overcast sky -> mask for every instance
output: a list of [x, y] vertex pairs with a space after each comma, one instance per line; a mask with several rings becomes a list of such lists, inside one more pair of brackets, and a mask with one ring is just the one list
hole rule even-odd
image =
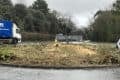
[[[109, 9], [107, 8], [111, 7], [112, 3], [116, 1], [117, 0], [46, 0], [50, 9], [54, 10], [58, 10], [57, 11], [62, 13], [63, 14], [68, 15], [72, 17], [72, 19], [79, 28], [83, 26], [87, 26], [89, 24], [89, 20], [92, 18], [96, 11], [100, 10], [101, 9]], [[32, 4], [34, 0], [11, 0], [15, 3], [23, 3], [28, 6]]]

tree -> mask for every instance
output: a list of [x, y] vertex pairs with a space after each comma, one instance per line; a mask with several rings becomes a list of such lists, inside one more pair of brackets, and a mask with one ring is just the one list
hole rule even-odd
[[109, 42], [113, 42], [118, 40], [119, 37], [120, 39], [120, 22], [119, 24], [120, 18], [120, 2], [119, 0], [115, 0], [117, 1], [113, 4], [113, 8], [110, 10], [100, 10], [95, 14], [94, 18], [94, 22], [93, 23], [92, 22], [90, 26], [91, 32], [87, 33], [91, 35], [90, 38], [90, 39], [94, 41]]
[[41, 11], [32, 9], [29, 9], [28, 12], [27, 16], [25, 18], [25, 24], [26, 22], [25, 26], [25, 30], [28, 31], [39, 32], [43, 33], [48, 32], [47, 26], [47, 22], [46, 17]]
[[120, 11], [120, 0], [116, 0], [116, 1], [113, 5], [113, 9], [117, 11]]
[[104, 11], [101, 11], [100, 14], [97, 14], [97, 17], [93, 18], [95, 19], [93, 23], [89, 26], [92, 26], [90, 27], [92, 30], [89, 34], [93, 33], [92, 34], [92, 35], [90, 39], [94, 40], [92, 41], [107, 42], [113, 42], [117, 40], [118, 38], [119, 36], [120, 38], [120, 26], [119, 28], [120, 24], [119, 22], [120, 18], [120, 15], [115, 13], [117, 12], [115, 10], [113, 13], [113, 10], [108, 10]]
[[58, 20], [54, 14], [52, 13], [51, 13], [47, 15], [47, 21], [50, 23], [49, 26], [50, 24], [49, 29], [49, 33], [56, 34], [58, 33], [59, 29]]
[[70, 17], [67, 17], [63, 16], [59, 18], [59, 22], [61, 33], [68, 34], [70, 34], [72, 31], [73, 30], [75, 29], [75, 26]]
[[4, 6], [12, 6], [12, 4], [11, 0], [0, 0], [0, 4]]
[[27, 14], [27, 9], [25, 5], [21, 4], [16, 4], [11, 12], [12, 12], [11, 16], [12, 14], [12, 21], [16, 23], [21, 29], [22, 30], [24, 30], [25, 24], [25, 18]]
[[42, 12], [37, 10], [37, 12], [36, 10], [33, 14], [34, 18], [34, 27], [35, 31], [40, 32], [44, 32], [45, 30], [45, 23], [46, 19], [43, 13]]
[[25, 5], [23, 4], [16, 4], [14, 7], [14, 12], [15, 16], [16, 16], [22, 19], [22, 21], [27, 14], [27, 9]]
[[74, 26], [74, 25], [70, 18], [62, 17], [61, 16], [57, 11], [51, 11], [50, 13], [48, 6], [48, 5], [45, 0], [37, 0], [29, 7], [24, 6], [26, 5], [20, 4], [15, 4], [14, 7], [11, 1], [12, 0], [0, 0], [0, 18], [3, 19], [12, 21], [18, 25], [21, 29], [21, 30], [26, 32], [27, 31], [31, 32], [48, 33], [54, 35], [58, 33], [66, 33], [66, 32], [70, 33], [72, 30]]
[[11, 13], [13, 6], [11, 0], [0, 0], [0, 18], [3, 19], [7, 19], [7, 20], [11, 19]]
[[32, 9], [39, 10], [45, 14], [49, 12], [48, 6], [45, 0], [37, 0], [33, 3], [32, 8], [34, 8]]

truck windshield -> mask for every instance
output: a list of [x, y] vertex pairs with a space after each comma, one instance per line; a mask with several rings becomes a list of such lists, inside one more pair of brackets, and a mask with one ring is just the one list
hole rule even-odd
[[16, 33], [20, 33], [20, 29], [16, 29]]

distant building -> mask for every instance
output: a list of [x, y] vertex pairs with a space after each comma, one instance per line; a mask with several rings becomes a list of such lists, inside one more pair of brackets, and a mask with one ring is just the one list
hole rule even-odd
[[79, 42], [83, 41], [83, 36], [79, 35], [69, 35], [69, 36], [61, 34], [57, 34], [56, 36], [56, 40], [59, 41], [63, 42], [64, 41], [70, 41]]

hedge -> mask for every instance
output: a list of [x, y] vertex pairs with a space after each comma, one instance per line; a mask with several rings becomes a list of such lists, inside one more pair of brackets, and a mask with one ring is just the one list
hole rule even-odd
[[27, 32], [22, 32], [22, 41], [50, 41], [55, 39], [55, 35], [45, 34], [41, 33], [37, 33]]

